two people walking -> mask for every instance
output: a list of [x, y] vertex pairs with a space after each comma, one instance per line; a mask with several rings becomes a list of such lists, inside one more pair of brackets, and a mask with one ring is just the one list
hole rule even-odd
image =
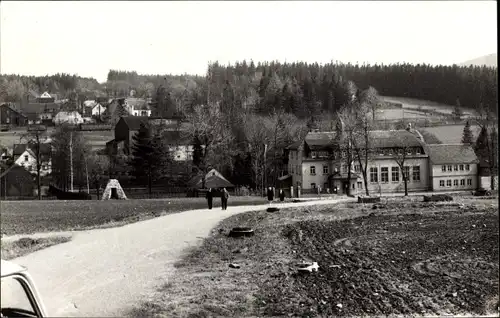
[[[269, 187], [267, 191], [267, 196], [270, 206], [274, 199], [274, 189], [271, 187]], [[280, 189], [279, 192], [279, 198], [281, 202], [283, 202], [285, 197], [285, 193], [283, 189]]]
[[[227, 205], [229, 197], [229, 193], [226, 188], [223, 188], [221, 192], [221, 204], [222, 210], [227, 210]], [[206, 197], [209, 209], [212, 209], [213, 205], [213, 201], [214, 191], [213, 192], [211, 187], [207, 190]]]

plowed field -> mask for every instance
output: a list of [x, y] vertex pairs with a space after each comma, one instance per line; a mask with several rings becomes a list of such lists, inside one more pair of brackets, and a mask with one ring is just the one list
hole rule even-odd
[[485, 314], [498, 308], [498, 241], [499, 237], [498, 214], [491, 211], [481, 212], [442, 211], [435, 213], [413, 214], [373, 214], [350, 220], [328, 222], [317, 220], [294, 223], [286, 226], [283, 232], [289, 239], [297, 254], [319, 263], [321, 269], [316, 273], [300, 276], [283, 274], [269, 282], [260, 289], [268, 291], [261, 300], [266, 304], [266, 315], [288, 315], [293, 313], [303, 316], [329, 315], [342, 316], [362, 315], [415, 314], [433, 315], [444, 314]]

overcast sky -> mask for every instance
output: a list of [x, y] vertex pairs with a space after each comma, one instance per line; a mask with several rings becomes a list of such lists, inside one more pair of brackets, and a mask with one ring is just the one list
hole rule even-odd
[[0, 5], [1, 19], [0, 72], [30, 75], [42, 75], [60, 72], [74, 73], [104, 81], [109, 69], [134, 70], [140, 73], [156, 74], [205, 73], [208, 61], [218, 60], [223, 63], [246, 59], [257, 61], [270, 60], [291, 61], [298, 60], [323, 63], [335, 60], [346, 62], [392, 63], [399, 62], [446, 64], [458, 63], [497, 51], [497, 18], [496, 1], [427, 1], [385, 2], [337, 1], [306, 2], [291, 1], [269, 2], [152, 2], [138, 1], [124, 2], [84, 1], [44, 2], [2, 1]]

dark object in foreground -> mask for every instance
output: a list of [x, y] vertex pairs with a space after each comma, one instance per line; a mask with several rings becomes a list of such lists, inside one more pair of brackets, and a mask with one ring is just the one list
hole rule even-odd
[[267, 212], [275, 212], [279, 211], [279, 208], [275, 207], [268, 207], [267, 210]]
[[475, 191], [472, 191], [473, 196], [491, 196], [491, 191], [489, 190], [487, 190], [483, 188], [480, 188]]
[[55, 196], [59, 200], [91, 200], [91, 195], [87, 193], [83, 192], [67, 192], [60, 189], [52, 185], [49, 185], [49, 189], [48, 193]]
[[364, 197], [358, 196], [358, 203], [376, 203], [380, 202], [380, 197]]
[[229, 267], [232, 268], [239, 269], [241, 266], [239, 264], [231, 263], [230, 262]]
[[248, 227], [235, 227], [229, 232], [228, 236], [231, 237], [249, 237], [254, 235], [255, 234], [253, 229]]
[[445, 194], [440, 194], [436, 195], [432, 195], [428, 196], [424, 195], [424, 202], [442, 202], [453, 201], [453, 197], [449, 195]]

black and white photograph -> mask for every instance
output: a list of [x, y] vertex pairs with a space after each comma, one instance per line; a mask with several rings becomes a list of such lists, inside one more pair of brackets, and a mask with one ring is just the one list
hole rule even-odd
[[0, 141], [1, 317], [499, 317], [499, 263], [497, 1], [19, 1], [9, 0], [0, 2]]

